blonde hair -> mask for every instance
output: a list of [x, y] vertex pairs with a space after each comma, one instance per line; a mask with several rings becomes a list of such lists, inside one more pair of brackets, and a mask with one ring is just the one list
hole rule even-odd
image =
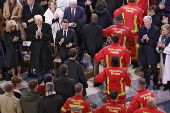
[[6, 32], [11, 32], [11, 27], [16, 26], [16, 30], [18, 30], [18, 26], [14, 20], [10, 20], [6, 22]]
[[166, 29], [169, 31], [170, 34], [170, 25], [169, 24], [165, 24], [163, 25], [162, 25], [161, 29], [165, 28]]
[[57, 2], [55, 1], [49, 1], [48, 3], [48, 7], [49, 9], [52, 2], [54, 5], [56, 5], [56, 9], [57, 7]]

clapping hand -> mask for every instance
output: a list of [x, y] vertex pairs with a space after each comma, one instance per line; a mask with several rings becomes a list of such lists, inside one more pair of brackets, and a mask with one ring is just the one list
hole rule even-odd
[[19, 37], [16, 37], [16, 35], [13, 39], [13, 41], [18, 41]]
[[164, 24], [168, 24], [168, 17], [163, 16], [162, 19], [163, 19], [162, 22]]
[[67, 48], [72, 46], [72, 45], [71, 41], [70, 43], [66, 45]]
[[141, 40], [142, 41], [146, 40], [147, 42], [149, 39], [147, 33], [146, 36], [145, 34]]
[[54, 17], [54, 19], [58, 19], [59, 18], [58, 14], [55, 14]]

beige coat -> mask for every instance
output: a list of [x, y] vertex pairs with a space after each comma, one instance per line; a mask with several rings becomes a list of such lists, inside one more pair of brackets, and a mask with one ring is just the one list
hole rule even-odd
[[20, 100], [13, 96], [15, 95], [12, 93], [6, 93], [2, 95], [0, 95], [0, 113], [22, 113], [21, 105], [20, 104]]
[[[16, 22], [18, 26], [18, 27], [21, 31], [22, 40], [26, 40], [26, 35], [24, 30], [22, 26], [21, 20], [22, 14], [22, 6], [21, 5], [17, 3], [15, 7], [12, 12], [12, 16], [16, 16], [14, 19]], [[4, 3], [3, 13], [3, 17], [8, 21], [9, 19], [6, 18], [6, 15], [11, 13], [9, 11], [9, 5], [7, 1], [6, 3]]]

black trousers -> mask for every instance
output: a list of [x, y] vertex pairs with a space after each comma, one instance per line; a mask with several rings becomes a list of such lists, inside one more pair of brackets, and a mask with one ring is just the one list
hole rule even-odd
[[[142, 69], [144, 73], [144, 77], [148, 87], [149, 84], [150, 86], [150, 76], [149, 65], [145, 65], [147, 64], [143, 65], [142, 63]], [[152, 64], [154, 65], [150, 65], [153, 73], [153, 81], [154, 85], [156, 85], [157, 87], [158, 83], [158, 77], [157, 64]]]

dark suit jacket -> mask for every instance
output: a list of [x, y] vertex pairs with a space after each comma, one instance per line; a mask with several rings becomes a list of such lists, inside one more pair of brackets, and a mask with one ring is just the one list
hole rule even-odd
[[69, 98], [73, 96], [74, 96], [75, 93], [74, 88], [75, 84], [76, 84], [75, 80], [71, 79], [66, 75], [62, 75], [58, 78], [55, 78], [53, 82], [54, 84], [54, 90], [56, 91], [57, 95], [61, 95], [63, 98], [64, 102]]
[[50, 25], [46, 23], [44, 23], [43, 22], [41, 31], [42, 33], [42, 37], [38, 39], [36, 39], [35, 34], [36, 36], [36, 32], [38, 29], [37, 25], [35, 23], [31, 24], [28, 28], [28, 39], [31, 40], [31, 67], [34, 69], [41, 70], [41, 68], [42, 66], [44, 71], [50, 71], [48, 70], [53, 69], [53, 63], [51, 46], [51, 42], [53, 42], [52, 30]]
[[77, 5], [76, 10], [74, 18], [72, 17], [71, 12], [71, 7], [69, 7], [65, 8], [64, 12], [64, 16], [63, 19], [67, 19], [69, 23], [75, 22], [79, 19], [82, 19], [84, 24], [85, 22], [86, 24], [86, 17], [85, 12], [83, 8], [79, 6], [78, 7]]
[[159, 39], [160, 33], [160, 32], [159, 28], [153, 25], [152, 25], [148, 34], [149, 39], [147, 43], [146, 41], [142, 42], [141, 39], [142, 39], [145, 34], [146, 36], [146, 29], [143, 25], [139, 30], [139, 33], [138, 42], [140, 46], [139, 49], [139, 53], [138, 57], [139, 57], [138, 59], [140, 63], [149, 65], [157, 64], [159, 60], [158, 59], [158, 54], [156, 50], [157, 43]]
[[43, 16], [44, 15], [44, 11], [42, 6], [37, 3], [34, 3], [33, 10], [31, 14], [30, 8], [28, 4], [24, 5], [23, 8], [22, 18], [23, 22], [26, 22], [27, 24], [27, 26], [31, 24], [33, 23], [28, 23], [28, 20], [32, 18], [34, 18], [34, 16], [39, 14], [39, 15]]
[[[63, 29], [59, 30], [56, 34], [56, 38], [55, 43], [59, 48], [59, 56], [63, 58], [65, 58], [68, 54], [68, 50], [73, 47], [77, 46], [77, 39], [75, 31], [71, 29], [68, 29], [67, 36], [64, 41], [61, 45], [59, 43], [60, 41], [63, 37]], [[72, 43], [72, 47], [68, 48], [65, 46], [71, 42]]]

